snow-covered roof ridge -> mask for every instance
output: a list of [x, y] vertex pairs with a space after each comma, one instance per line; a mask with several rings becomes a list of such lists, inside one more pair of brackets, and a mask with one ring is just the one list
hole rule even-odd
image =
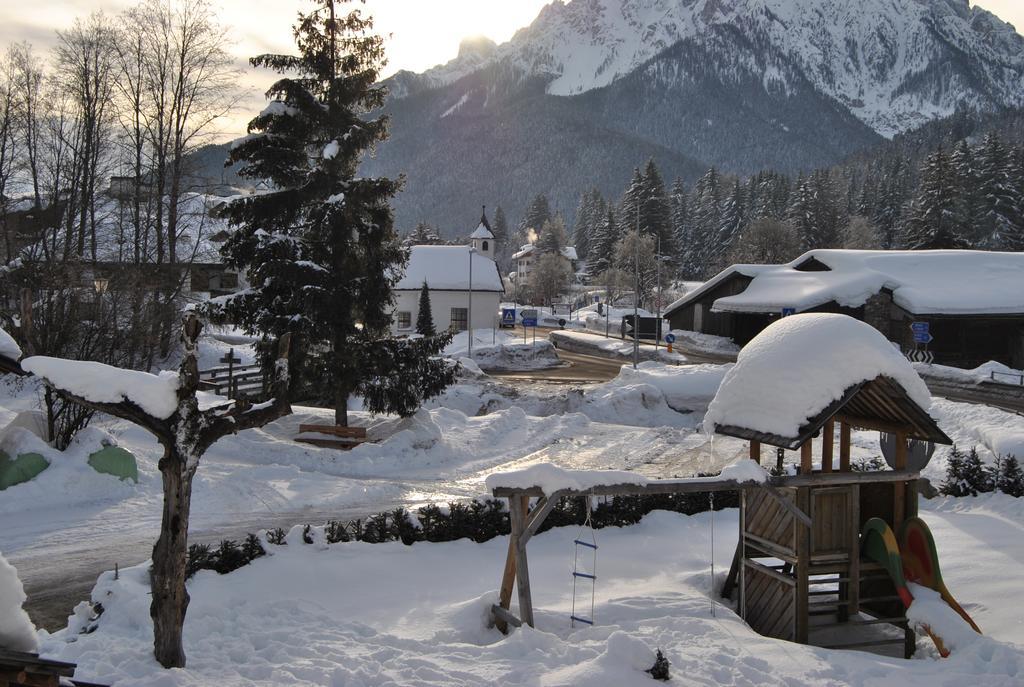
[[[560, 250], [562, 256], [572, 261], [578, 260], [578, 254], [575, 246], [566, 246]], [[519, 251], [512, 255], [512, 259], [518, 259], [532, 253], [536, 248], [535, 244], [524, 244]]]
[[[754, 312], [777, 313], [786, 307], [802, 312], [833, 301], [844, 307], [859, 307], [885, 288], [892, 291], [894, 304], [913, 314], [1024, 314], [1024, 253], [963, 250], [906, 251], [819, 249], [807, 252], [791, 262], [783, 265], [739, 265], [728, 268], [701, 287], [669, 306], [668, 313], [698, 298], [735, 273], [752, 276], [753, 280], [742, 293], [716, 299], [712, 309], [719, 312]], [[828, 269], [808, 271], [799, 268], [812, 260]]]
[[494, 239], [494, 236], [490, 229], [482, 221], [470, 236], [471, 239]]
[[472, 260], [472, 287], [474, 291], [504, 292], [504, 286], [495, 261], [474, 250], [471, 258], [469, 246], [448, 246], [418, 245], [411, 247], [409, 260], [404, 274], [395, 287], [396, 290], [419, 290], [425, 281], [430, 289], [439, 290], [468, 290], [470, 286], [470, 259]]
[[719, 427], [737, 427], [779, 437], [796, 438], [803, 427], [856, 385], [882, 377], [889, 378], [906, 392], [911, 401], [927, 412], [931, 405], [931, 394], [913, 367], [883, 335], [871, 326], [846, 315], [822, 313], [789, 316], [774, 322], [742, 349], [735, 365], [726, 375], [705, 416], [703, 429], [711, 434]]

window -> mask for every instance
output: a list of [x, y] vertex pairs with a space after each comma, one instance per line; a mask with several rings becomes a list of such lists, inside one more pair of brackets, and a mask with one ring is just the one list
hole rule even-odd
[[399, 311], [397, 314], [397, 321], [398, 329], [403, 330], [411, 329], [412, 323], [411, 312], [407, 311]]
[[458, 331], [464, 331], [468, 329], [468, 308], [451, 308], [451, 329]]
[[489, 248], [488, 241], [484, 240], [482, 243], [482, 251], [486, 252]]

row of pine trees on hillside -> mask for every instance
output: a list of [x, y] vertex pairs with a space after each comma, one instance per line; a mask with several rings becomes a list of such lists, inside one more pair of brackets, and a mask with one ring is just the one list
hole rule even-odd
[[[654, 160], [634, 172], [632, 180], [619, 199], [606, 198], [596, 187], [582, 191], [571, 236], [593, 279], [614, 265], [616, 245], [633, 230], [648, 235], [672, 262], [678, 277], [703, 279], [736, 262], [784, 262], [815, 248], [903, 249], [976, 248], [1013, 251], [1024, 251], [1024, 145], [1007, 145], [995, 132], [973, 145], [964, 140], [951, 149], [937, 148], [916, 169], [901, 160], [878, 159], [865, 165], [816, 170], [793, 178], [773, 171], [761, 172], [745, 180], [710, 169], [690, 188], [680, 178], [667, 186]], [[545, 222], [557, 216], [542, 194], [530, 204], [515, 234], [525, 241], [531, 228], [539, 233]]]

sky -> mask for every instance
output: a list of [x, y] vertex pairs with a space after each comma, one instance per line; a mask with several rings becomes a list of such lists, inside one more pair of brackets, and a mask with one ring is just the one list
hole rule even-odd
[[[509, 40], [516, 30], [529, 24], [550, 0], [366, 0], [365, 11], [375, 17], [377, 31], [388, 37], [388, 61], [384, 76], [400, 69], [420, 71], [455, 58], [461, 40], [466, 37], [484, 35], [499, 43]], [[232, 40], [231, 50], [241, 67], [249, 56], [264, 52], [289, 52], [292, 48], [291, 26], [298, 11], [311, 6], [302, 0], [211, 0]], [[43, 50], [54, 43], [54, 29], [67, 28], [76, 17], [98, 10], [112, 15], [133, 4], [136, 0], [0, 0], [0, 47], [15, 41], [27, 40]], [[249, 94], [243, 100], [238, 113], [224, 124], [224, 136], [244, 134], [244, 122], [258, 109], [262, 91], [269, 82], [269, 76], [246, 69], [238, 83]], [[979, 4], [1024, 31], [1024, 0], [982, 0]]]

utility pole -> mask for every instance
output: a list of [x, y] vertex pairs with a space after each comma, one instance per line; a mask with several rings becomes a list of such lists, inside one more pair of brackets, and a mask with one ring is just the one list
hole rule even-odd
[[661, 325], [661, 298], [662, 294], [660, 280], [661, 259], [660, 250], [661, 236], [657, 236], [656, 263], [656, 276], [657, 286], [656, 309], [656, 317], [655, 348], [657, 353], [660, 343], [662, 323]]
[[639, 331], [638, 320], [639, 278], [639, 262], [638, 258], [640, 235], [640, 202], [638, 198], [637, 206], [636, 229], [636, 234], [634, 246], [634, 267], [635, 271], [634, 288], [634, 308], [633, 331], [634, 337], [633, 364], [633, 368], [637, 370], [639, 359]]

